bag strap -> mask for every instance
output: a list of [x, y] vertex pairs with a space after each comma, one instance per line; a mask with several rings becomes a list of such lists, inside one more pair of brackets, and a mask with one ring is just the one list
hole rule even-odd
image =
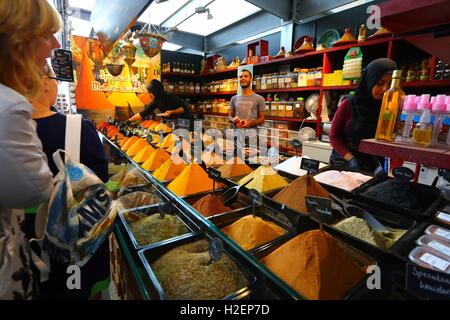
[[[78, 163], [80, 162], [80, 154], [81, 136], [82, 116], [77, 114], [78, 115], [67, 115], [66, 118], [65, 146], [66, 155], [67, 153], [73, 162]], [[67, 156], [66, 159], [67, 162]]]

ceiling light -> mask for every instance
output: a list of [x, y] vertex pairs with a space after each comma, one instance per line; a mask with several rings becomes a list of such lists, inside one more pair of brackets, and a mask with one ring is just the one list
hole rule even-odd
[[213, 16], [210, 12], [208, 8], [207, 11], [207, 19], [209, 20], [213, 19]]
[[155, 0], [155, 3], [158, 3], [156, 4], [160, 3], [168, 1], [169, 0]]
[[195, 13], [199, 14], [208, 12], [210, 10], [208, 9], [204, 6], [200, 6], [195, 8]]

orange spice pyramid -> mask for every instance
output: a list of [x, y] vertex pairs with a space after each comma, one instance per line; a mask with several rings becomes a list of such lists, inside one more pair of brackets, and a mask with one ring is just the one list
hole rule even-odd
[[[200, 165], [194, 163], [187, 165], [184, 169], [167, 187], [170, 191], [174, 192], [177, 196], [184, 196], [209, 191], [213, 189], [213, 180], [209, 178], [207, 173], [203, 169]], [[216, 183], [216, 188], [219, 188], [220, 184]]]
[[151, 153], [150, 157], [143, 163], [142, 168], [148, 171], [153, 171], [157, 169], [166, 161], [170, 159], [170, 155], [162, 149], [159, 149], [152, 153]]
[[129, 157], [133, 157], [136, 155], [149, 144], [148, 143], [145, 139], [140, 138], [137, 142], [133, 144], [133, 146], [128, 149], [126, 153]]
[[139, 137], [135, 136], [133, 136], [128, 139], [128, 140], [121, 148], [122, 151], [126, 151], [130, 148], [131, 148], [133, 144], [139, 140]]
[[143, 163], [149, 158], [152, 153], [156, 151], [151, 145], [147, 144], [133, 159], [136, 163]]
[[84, 45], [82, 51], [82, 61], [80, 69], [78, 82], [75, 90], [76, 102], [78, 109], [106, 109], [108, 108], [113, 109], [114, 105], [109, 102], [106, 97], [104, 93], [100, 91], [92, 91], [92, 84], [95, 80], [94, 75], [92, 71], [93, 67], [91, 62], [89, 59], [87, 51], [87, 44]]
[[217, 169], [221, 172], [221, 173], [222, 178], [226, 178], [224, 179], [235, 177], [243, 176], [249, 174], [254, 171], [247, 164], [239, 158], [238, 157], [234, 157], [233, 159], [227, 161]]
[[176, 178], [184, 169], [187, 166], [186, 163], [179, 161], [176, 163], [173, 162], [172, 159], [169, 159], [161, 166], [153, 172], [153, 175], [157, 180], [162, 181], [172, 180]]

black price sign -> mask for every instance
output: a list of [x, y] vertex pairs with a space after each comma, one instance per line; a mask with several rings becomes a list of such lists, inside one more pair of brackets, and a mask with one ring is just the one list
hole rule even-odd
[[331, 200], [327, 198], [310, 196], [305, 196], [305, 200], [308, 213], [310, 215], [327, 220], [332, 220], [333, 218]]
[[219, 261], [222, 257], [224, 253], [224, 250], [223, 243], [220, 238], [212, 238], [209, 244], [209, 251], [210, 257], [212, 261]]
[[334, 167], [341, 168], [343, 168], [347, 167], [348, 163], [345, 159], [341, 158], [335, 158], [331, 160], [331, 165]]
[[319, 169], [319, 166], [320, 162], [316, 160], [303, 157], [301, 161], [301, 169], [306, 171], [309, 173], [307, 174], [313, 173], [317, 173]]
[[163, 219], [164, 219], [166, 214], [170, 214], [171, 210], [170, 204], [167, 203], [163, 200], [161, 200], [159, 204], [159, 208], [160, 218]]
[[301, 142], [299, 140], [295, 139], [292, 140], [292, 145], [295, 150], [298, 151], [301, 147]]
[[252, 203], [255, 207], [261, 207], [263, 203], [262, 197], [260, 193], [256, 190], [254, 189], [250, 189], [248, 193], [248, 195]]
[[207, 167], [207, 172], [209, 177], [212, 179], [216, 180], [221, 178], [221, 172], [219, 170], [209, 167], [208, 169]]
[[73, 64], [72, 59], [72, 55], [71, 51], [60, 49], [55, 49], [53, 53], [51, 61], [52, 67], [58, 80], [65, 81], [74, 82]]
[[421, 297], [429, 298], [434, 299], [450, 299], [450, 275], [443, 273], [423, 268], [413, 264], [408, 263], [406, 267], [406, 289], [411, 292]]
[[410, 181], [414, 179], [415, 174], [411, 169], [404, 167], [398, 167], [394, 169], [393, 168], [392, 174], [393, 172], [394, 177], [402, 181]]
[[181, 118], [178, 118], [177, 120], [177, 124], [178, 128], [183, 129], [189, 130], [190, 128], [190, 120]]

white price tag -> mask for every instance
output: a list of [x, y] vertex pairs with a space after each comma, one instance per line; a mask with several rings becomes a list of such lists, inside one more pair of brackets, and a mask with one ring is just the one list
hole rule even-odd
[[446, 231], [442, 229], [438, 228], [434, 233], [438, 236], [439, 236], [448, 240], [450, 240], [450, 232]]
[[432, 241], [427, 244], [427, 245], [436, 250], [450, 257], [450, 247], [447, 246], [436, 241]]
[[439, 215], [438, 213], [437, 218], [450, 223], [450, 215], [443, 212], [439, 212]]
[[420, 260], [444, 272], [450, 265], [450, 263], [442, 259], [428, 253], [425, 253], [424, 255], [420, 257]]

